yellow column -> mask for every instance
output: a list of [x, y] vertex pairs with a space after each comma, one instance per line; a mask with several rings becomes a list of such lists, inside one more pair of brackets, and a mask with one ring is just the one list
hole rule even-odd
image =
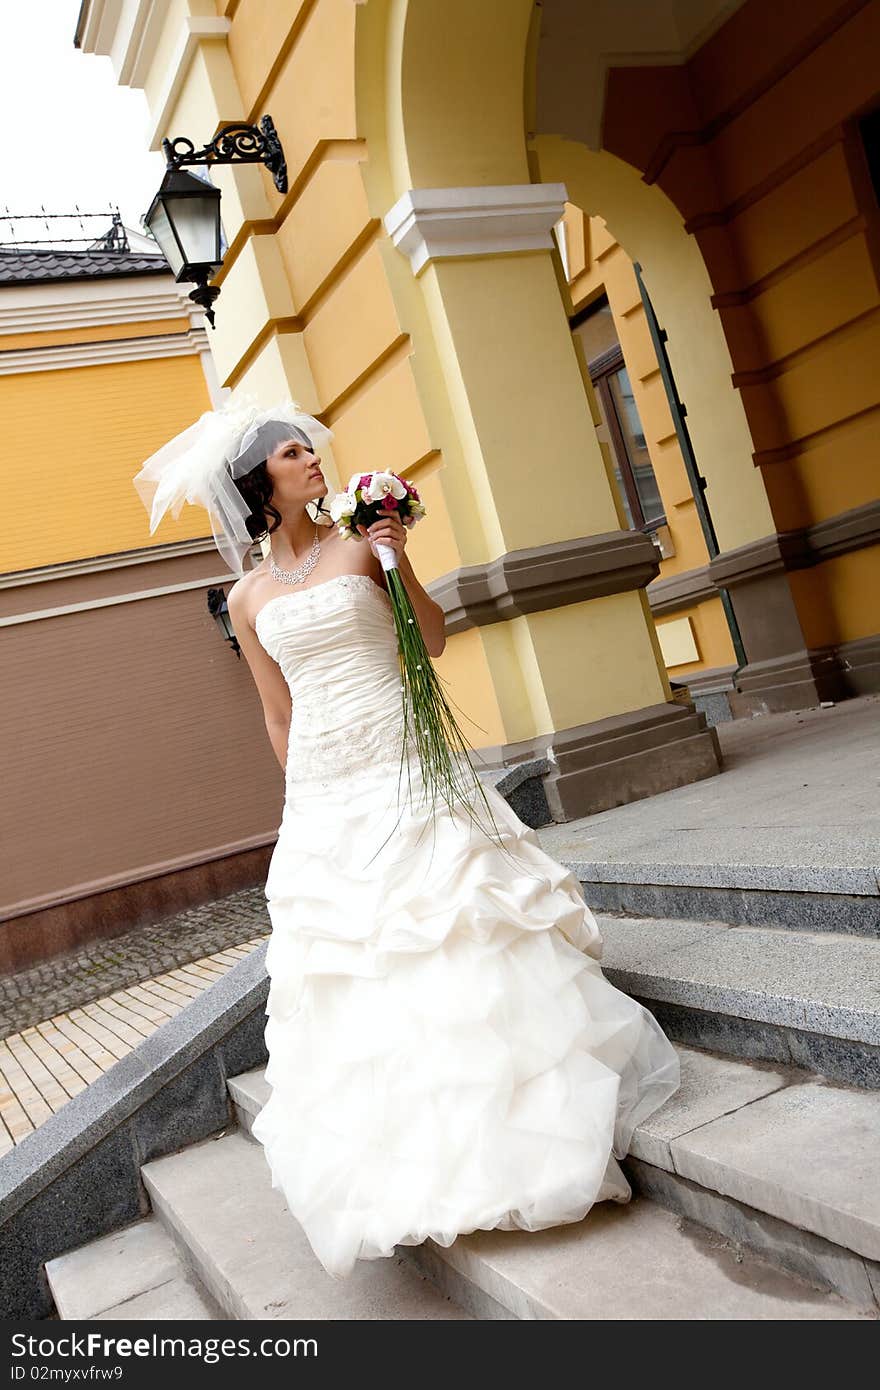
[[[645, 539], [624, 531], [563, 307], [551, 255], [550, 227], [561, 214], [566, 192], [561, 185], [514, 185], [414, 191], [400, 199], [384, 220], [415, 271], [452, 408], [464, 468], [443, 478], [446, 494], [465, 489], [478, 507], [480, 524], [460, 539], [463, 566], [483, 565], [514, 552], [619, 532], [622, 558]], [[622, 571], [618, 591], [577, 602], [558, 604], [480, 629], [504, 719], [505, 738], [512, 743], [668, 701], [671, 693], [642, 588], [631, 589]], [[550, 585], [561, 582], [550, 552], [546, 558]], [[588, 571], [593, 563], [589, 544], [582, 550]], [[606, 586], [617, 587], [612, 572]]]

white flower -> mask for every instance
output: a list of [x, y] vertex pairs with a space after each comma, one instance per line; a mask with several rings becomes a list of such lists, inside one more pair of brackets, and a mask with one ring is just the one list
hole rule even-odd
[[389, 472], [377, 472], [372, 475], [370, 484], [364, 491], [365, 500], [372, 502], [380, 501], [389, 494], [399, 500], [407, 496], [407, 490], [397, 477]]
[[347, 492], [353, 496], [360, 485], [360, 480], [363, 475], [359, 472], [352, 475], [347, 486]]
[[346, 516], [350, 516], [354, 511], [357, 504], [356, 499], [351, 492], [340, 492], [335, 495], [330, 504], [330, 514], [332, 519], [337, 522]]

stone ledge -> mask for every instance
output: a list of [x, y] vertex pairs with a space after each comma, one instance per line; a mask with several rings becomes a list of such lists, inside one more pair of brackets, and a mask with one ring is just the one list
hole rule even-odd
[[641, 531], [620, 531], [575, 538], [510, 552], [489, 563], [461, 568], [431, 581], [424, 586], [432, 598], [445, 610], [447, 634], [591, 599], [645, 587], [659, 572], [659, 552], [650, 537]]
[[554, 820], [561, 822], [600, 812], [717, 774], [723, 766], [716, 730], [706, 724], [705, 715], [688, 703], [667, 702], [613, 716], [550, 735], [548, 742], [557, 767], [545, 780], [548, 804]]
[[552, 818], [542, 778], [553, 769], [553, 763], [547, 758], [527, 758], [520, 762], [499, 768], [479, 769], [479, 775], [481, 780], [492, 786], [509, 804], [522, 821], [531, 828], [538, 828], [551, 822]]
[[809, 891], [774, 890], [755, 887], [710, 887], [669, 882], [638, 882], [592, 879], [581, 873], [595, 866], [572, 863], [568, 866], [577, 873], [587, 900], [595, 911], [630, 917], [683, 919], [690, 921], [717, 921], [731, 927], [773, 928], [791, 932], [815, 932], [827, 935], [849, 935], [873, 939], [880, 938], [880, 898], [866, 894], [830, 892], [813, 885]]
[[880, 1047], [880, 1012], [875, 983], [880, 965], [880, 942], [859, 937], [706, 923], [600, 917], [600, 926], [605, 943], [604, 965], [618, 987], [647, 1000], [728, 1014], [736, 1018], [812, 1031], [824, 1036]]
[[706, 1228], [794, 1276], [838, 1296], [876, 1316], [880, 1305], [880, 1266], [807, 1231], [793, 1228], [790, 1224], [746, 1204], [707, 1190], [687, 1179], [630, 1154], [621, 1165], [636, 1194]]
[[147, 1201], [140, 1174], [141, 1164], [220, 1131], [235, 1118], [226, 1079], [267, 1060], [264, 1038], [268, 982], [263, 944], [164, 1024], [25, 1139], [0, 1162], [0, 1314], [4, 1319], [48, 1317], [53, 1305], [43, 1267], [46, 1261], [146, 1214]]

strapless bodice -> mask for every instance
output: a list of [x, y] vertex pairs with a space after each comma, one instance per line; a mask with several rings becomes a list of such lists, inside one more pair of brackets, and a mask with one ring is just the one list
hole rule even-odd
[[299, 783], [350, 775], [359, 769], [381, 764], [397, 766], [401, 749], [398, 737], [403, 721], [401, 677], [397, 637], [389, 595], [365, 574], [342, 574], [311, 587], [275, 595], [256, 613], [255, 628], [260, 643], [279, 666], [290, 689], [292, 710], [287, 763], [287, 781]]

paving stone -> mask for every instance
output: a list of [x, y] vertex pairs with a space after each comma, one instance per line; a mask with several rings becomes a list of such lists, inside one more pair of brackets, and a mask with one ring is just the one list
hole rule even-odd
[[726, 1114], [733, 1112], [761, 1097], [790, 1084], [793, 1073], [770, 1066], [749, 1064], [680, 1046], [678, 1052], [681, 1070], [681, 1084], [678, 1091], [660, 1108], [639, 1125], [634, 1134], [630, 1152], [636, 1157], [665, 1169], [673, 1170], [670, 1141], [687, 1134]]
[[188, 1249], [198, 1276], [230, 1316], [240, 1320], [270, 1319], [373, 1320], [468, 1320], [468, 1314], [454, 1305], [400, 1255], [360, 1262], [346, 1279], [335, 1279], [322, 1268], [298, 1223], [291, 1216], [281, 1193], [271, 1186], [271, 1176], [262, 1148], [235, 1131], [143, 1165], [142, 1173], [155, 1210], [181, 1247]]
[[[519, 1320], [714, 1320], [871, 1320], [872, 1315], [829, 1294], [814, 1290], [796, 1279], [730, 1247], [724, 1240], [651, 1203], [637, 1198], [626, 1204], [599, 1203], [582, 1222], [535, 1232], [480, 1231], [461, 1236], [446, 1249], [430, 1241], [411, 1249], [409, 1257], [440, 1280], [446, 1270], [446, 1290], [455, 1298], [462, 1283], [473, 1290], [478, 1317], [493, 1318], [499, 1305]], [[481, 1294], [488, 1302], [480, 1308]]]
[[217, 1320], [222, 1314], [215, 1303], [185, 1266], [169, 1235], [155, 1217], [148, 1217], [46, 1263], [46, 1273], [61, 1320]]
[[263, 888], [259, 885], [137, 928], [114, 938], [95, 941], [55, 959], [0, 978], [0, 1036], [6, 1036], [60, 1014], [228, 948], [266, 936], [270, 928]]
[[46, 1271], [59, 1314], [65, 1320], [89, 1319], [109, 1308], [169, 1280], [180, 1273], [180, 1261], [170, 1238], [156, 1218], [146, 1218], [47, 1262]]
[[828, 1086], [816, 1081], [776, 1091], [732, 1113], [669, 1142], [675, 1171], [698, 1184], [746, 1203], [874, 1261], [880, 1261], [880, 1094]]
[[191, 1320], [198, 1321], [225, 1320], [222, 1313], [208, 1294], [184, 1275], [179, 1275], [160, 1285], [135, 1296], [96, 1315], [94, 1320], [142, 1320], [152, 1322]]
[[624, 1171], [635, 1192], [731, 1241], [734, 1245], [804, 1280], [814, 1288], [825, 1289], [868, 1311], [874, 1316], [880, 1316], [880, 1265], [817, 1236], [716, 1192], [711, 1192], [688, 1180], [629, 1155], [624, 1164]]

